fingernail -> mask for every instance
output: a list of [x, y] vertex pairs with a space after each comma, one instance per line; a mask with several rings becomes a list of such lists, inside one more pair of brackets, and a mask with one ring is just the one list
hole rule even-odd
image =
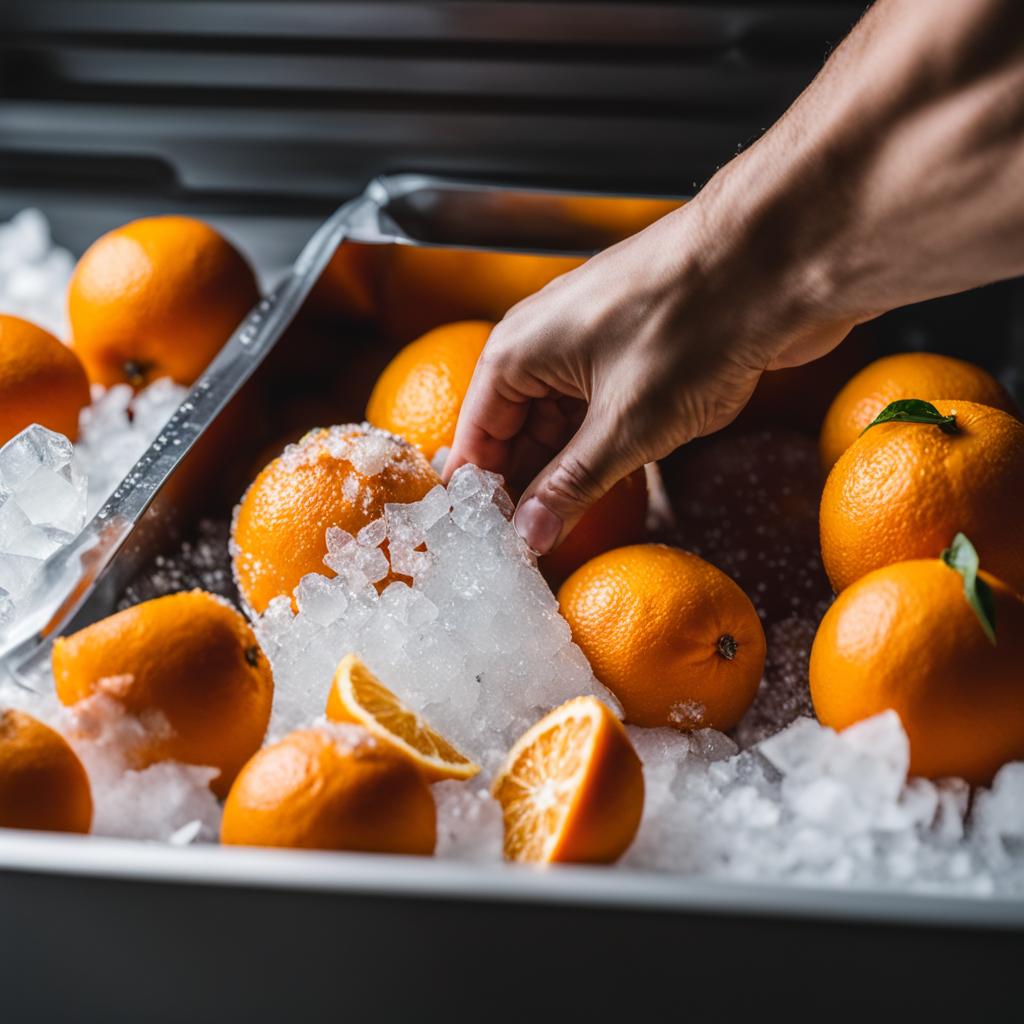
[[513, 520], [516, 531], [536, 555], [544, 555], [552, 549], [557, 541], [563, 525], [561, 520], [537, 498], [531, 497], [517, 508]]

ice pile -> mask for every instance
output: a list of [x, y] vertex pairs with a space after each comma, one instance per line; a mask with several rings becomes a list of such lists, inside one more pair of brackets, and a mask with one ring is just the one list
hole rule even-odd
[[164, 720], [142, 720], [126, 713], [118, 702], [100, 694], [65, 711], [59, 726], [79, 755], [90, 778], [94, 802], [93, 835], [164, 841], [182, 846], [195, 841], [215, 841], [219, 834], [221, 809], [208, 784], [219, 773], [213, 768], [195, 766], [173, 761], [162, 761], [141, 769], [133, 767], [132, 752], [168, 727]]
[[630, 866], [760, 881], [797, 881], [859, 886], [954, 889], [967, 892], [1020, 891], [1024, 882], [1024, 863], [1019, 856], [1024, 833], [1024, 764], [1004, 767], [991, 791], [980, 791], [968, 818], [969, 787], [960, 780], [934, 782], [907, 776], [909, 745], [896, 713], [887, 712], [838, 734], [809, 719], [798, 719], [784, 731], [743, 752], [725, 736], [708, 730], [687, 736], [666, 730], [629, 729], [644, 763], [647, 794], [641, 830], [624, 863]]
[[0, 670], [0, 707], [24, 710], [64, 735], [79, 756], [89, 776], [94, 808], [92, 834], [167, 842], [182, 845], [197, 841], [215, 841], [218, 836], [221, 810], [208, 784], [217, 770], [166, 760], [141, 769], [134, 767], [136, 749], [169, 728], [165, 720], [155, 715], [143, 720], [127, 713], [121, 703], [101, 693], [69, 708], [60, 704], [55, 695], [48, 662], [29, 669], [17, 684]]
[[[446, 489], [438, 484], [419, 503], [386, 506], [384, 517], [366, 526], [356, 538], [334, 527], [328, 531], [326, 564], [337, 576], [307, 575], [296, 589], [297, 615], [286, 597], [275, 600], [256, 624], [257, 635], [273, 666], [276, 690], [271, 735], [305, 725], [321, 713], [334, 668], [345, 653], [357, 652], [384, 683], [470, 756], [493, 768], [520, 734], [549, 709], [578, 694], [594, 694], [610, 700], [572, 639], [555, 599], [509, 520], [511, 506], [497, 476], [469, 466], [457, 470]], [[389, 560], [382, 547], [386, 541], [393, 572], [412, 578], [411, 585], [394, 580], [379, 595], [374, 585], [389, 576]]]
[[69, 251], [53, 244], [48, 223], [44, 215], [37, 209], [25, 209], [0, 226], [0, 312], [16, 315], [35, 322], [60, 338], [67, 337], [65, 294], [74, 266], [74, 259]]
[[74, 537], [85, 526], [87, 482], [75, 465], [72, 445], [64, 436], [37, 425], [31, 425], [0, 448], [0, 627], [13, 619], [17, 602], [29, 588], [46, 559]]

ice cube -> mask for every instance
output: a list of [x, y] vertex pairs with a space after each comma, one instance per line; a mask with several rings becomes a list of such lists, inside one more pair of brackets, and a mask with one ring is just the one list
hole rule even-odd
[[30, 425], [0, 448], [0, 588], [5, 594], [5, 622], [9, 625], [17, 617], [17, 602], [32, 586], [45, 560], [73, 538], [85, 525], [87, 483], [72, 465], [73, 449], [67, 439], [39, 425]]

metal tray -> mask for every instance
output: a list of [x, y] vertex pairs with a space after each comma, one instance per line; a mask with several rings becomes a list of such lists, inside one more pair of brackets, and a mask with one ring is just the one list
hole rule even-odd
[[[586, 868], [531, 869], [402, 858], [206, 847], [181, 849], [116, 840], [74, 838], [0, 830], [0, 1020], [276, 1020], [336, 1011], [372, 1012], [386, 1020], [461, 1014], [475, 1018], [593, 1012], [601, 1015], [655, 1008], [731, 1021], [742, 1012], [784, 1012], [798, 1019], [840, 1002], [845, 1012], [909, 1009], [947, 1016], [957, 1007], [1005, 1012], [1008, 982], [1024, 945], [1024, 900], [770, 885]], [[47, 578], [63, 580], [67, 597], [57, 610], [38, 604], [28, 634], [3, 660], [11, 673], [47, 654], [50, 638], [110, 612], [125, 583], [168, 535], [174, 515], [157, 499], [195, 442], [269, 353], [342, 243], [457, 246], [547, 252], [587, 252], [597, 241], [558, 219], [552, 193], [502, 189], [407, 175], [377, 180], [319, 227], [286, 277], [237, 330], [157, 439], [75, 544], [50, 560]]]

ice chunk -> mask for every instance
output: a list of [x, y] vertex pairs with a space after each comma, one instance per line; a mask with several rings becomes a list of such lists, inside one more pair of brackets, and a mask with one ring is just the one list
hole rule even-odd
[[38, 425], [31, 425], [8, 441], [0, 450], [0, 592], [5, 602], [5, 618], [9, 623], [17, 615], [17, 602], [31, 587], [45, 560], [73, 538], [85, 526], [87, 483], [73, 465], [73, 448], [65, 437]]

